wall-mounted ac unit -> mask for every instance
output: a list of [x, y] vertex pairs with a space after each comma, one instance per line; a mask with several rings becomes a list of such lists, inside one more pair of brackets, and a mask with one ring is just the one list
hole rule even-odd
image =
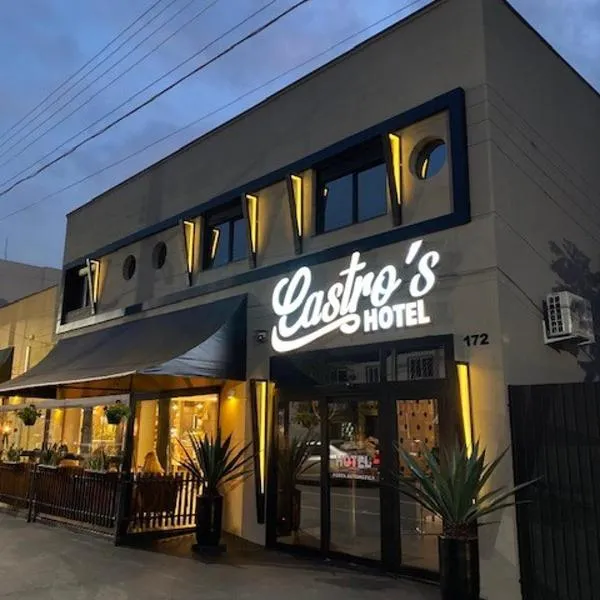
[[590, 302], [586, 299], [566, 291], [561, 291], [547, 295], [544, 305], [544, 344], [551, 344], [568, 340], [573, 340], [581, 345], [594, 343], [595, 339], [594, 332], [592, 311]]

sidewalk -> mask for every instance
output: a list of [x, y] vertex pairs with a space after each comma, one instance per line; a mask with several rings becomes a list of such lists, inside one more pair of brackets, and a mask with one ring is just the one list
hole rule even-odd
[[196, 597], [205, 600], [384, 600], [437, 600], [439, 593], [435, 587], [413, 583], [294, 558], [274, 552], [268, 552], [269, 560], [209, 564], [196, 560], [123, 547], [114, 547], [110, 541], [41, 524], [29, 524], [10, 515], [0, 515], [0, 598], [26, 600], [136, 600], [142, 598], [150, 600], [189, 600]]

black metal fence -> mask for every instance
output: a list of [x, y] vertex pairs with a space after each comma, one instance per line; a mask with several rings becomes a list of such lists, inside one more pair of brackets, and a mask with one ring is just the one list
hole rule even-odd
[[161, 475], [136, 473], [127, 477], [132, 494], [128, 514], [124, 515], [128, 533], [134, 533], [152, 531], [174, 530], [192, 527], [195, 522], [195, 512], [196, 498], [200, 490], [200, 484], [188, 473], [177, 473], [173, 475]]
[[523, 600], [592, 600], [600, 597], [600, 384], [570, 384], [509, 387], [510, 409], [515, 477], [517, 484], [541, 476], [540, 482], [522, 492], [518, 499], [525, 502], [517, 506], [517, 519]]
[[119, 537], [144, 533], [175, 534], [194, 526], [196, 497], [200, 491], [200, 484], [188, 473], [178, 473], [171, 475], [145, 474], [128, 474], [86, 471], [79, 467], [48, 467], [27, 463], [0, 463], [0, 502], [10, 508], [27, 510], [28, 520], [34, 521], [40, 516], [44, 518], [65, 521], [74, 526], [112, 534]]

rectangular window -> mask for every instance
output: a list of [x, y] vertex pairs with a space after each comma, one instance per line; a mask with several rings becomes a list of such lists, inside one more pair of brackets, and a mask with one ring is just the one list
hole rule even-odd
[[381, 140], [377, 139], [350, 150], [323, 165], [317, 166], [318, 179], [317, 200], [317, 219], [316, 224], [317, 234], [331, 231], [386, 214], [387, 210], [387, 176]]
[[207, 218], [207, 234], [204, 239], [206, 240], [206, 263], [207, 268], [216, 268], [248, 257], [248, 244], [245, 219], [243, 217], [241, 207], [236, 206], [215, 214]]
[[67, 271], [65, 275], [64, 294], [64, 309], [65, 313], [76, 310], [88, 307], [90, 306], [90, 300], [89, 287], [87, 271], [87, 267], [76, 267]]

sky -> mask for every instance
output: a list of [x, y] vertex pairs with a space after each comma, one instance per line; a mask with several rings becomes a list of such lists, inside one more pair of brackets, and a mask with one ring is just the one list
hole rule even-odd
[[[259, 26], [294, 4], [297, 0], [26, 0], [13, 2], [0, 1], [0, 47], [2, 82], [0, 90], [0, 192], [25, 175], [32, 172]], [[0, 196], [0, 258], [56, 267], [61, 266], [67, 213], [140, 170], [153, 163], [426, 4], [429, 0], [312, 0], [154, 102], [40, 174]], [[600, 91], [600, 0], [510, 0], [512, 4], [590, 84]]]

